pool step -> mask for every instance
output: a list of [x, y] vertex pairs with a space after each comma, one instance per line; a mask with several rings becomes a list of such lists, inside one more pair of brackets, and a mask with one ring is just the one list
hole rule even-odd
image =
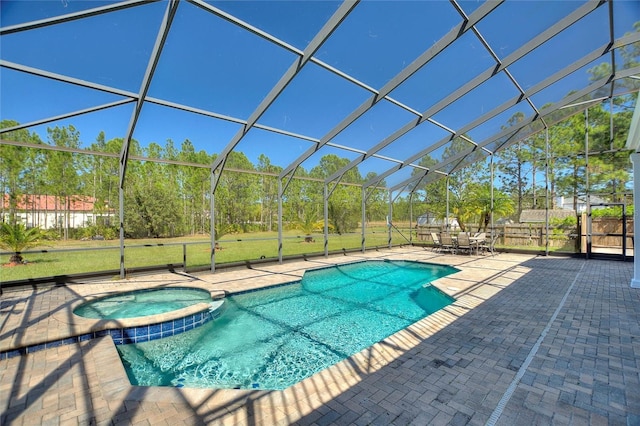
[[223, 310], [225, 300], [223, 299], [218, 299], [220, 300], [215, 300], [210, 303], [209, 306], [209, 312], [214, 319], [219, 317], [221, 314]]

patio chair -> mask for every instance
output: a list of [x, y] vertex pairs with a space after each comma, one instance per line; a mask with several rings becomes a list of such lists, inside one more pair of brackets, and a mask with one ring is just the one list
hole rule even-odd
[[441, 249], [441, 244], [440, 239], [437, 233], [433, 232], [430, 233], [433, 243], [433, 250], [437, 252], [438, 251]]
[[500, 235], [497, 233], [493, 235], [489, 242], [486, 238], [484, 243], [480, 244], [479, 248], [484, 252], [482, 253], [490, 252], [492, 256], [493, 255], [495, 251], [495, 245]]
[[455, 254], [456, 248], [454, 244], [453, 239], [451, 235], [447, 233], [442, 233], [440, 236], [440, 243], [441, 251], [447, 251], [451, 253]]
[[457, 250], [461, 251], [466, 252], [471, 255], [471, 248], [472, 250], [469, 233], [464, 232], [462, 232], [458, 234], [457, 241]]

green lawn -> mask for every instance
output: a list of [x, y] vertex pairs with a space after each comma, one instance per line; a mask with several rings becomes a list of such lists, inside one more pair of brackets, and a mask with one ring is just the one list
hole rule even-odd
[[[42, 252], [24, 254], [27, 264], [13, 267], [5, 266], [9, 259], [9, 255], [0, 256], [0, 281], [4, 282], [72, 274], [107, 271], [119, 271], [120, 250], [118, 240], [110, 241], [67, 241], [51, 242], [46, 245], [32, 250]], [[168, 239], [125, 240], [125, 268], [160, 266], [169, 264], [183, 265], [183, 251], [186, 247], [187, 268], [210, 266], [210, 241], [208, 236], [199, 236]], [[247, 234], [225, 235], [220, 242], [220, 250], [216, 250], [215, 257], [216, 264], [258, 260], [264, 258], [278, 258], [278, 241], [276, 232], [260, 232]], [[283, 256], [324, 253], [324, 240], [321, 234], [313, 235], [314, 242], [307, 242], [296, 230], [283, 233]], [[354, 233], [345, 235], [329, 235], [328, 251], [353, 250], [361, 247], [361, 233]], [[367, 249], [388, 245], [388, 236], [385, 228], [367, 229], [366, 243]], [[394, 231], [392, 244], [399, 244], [407, 242], [400, 234]], [[86, 249], [79, 252], [75, 249]]]
[[[0, 282], [93, 272], [114, 271], [114, 277], [119, 276], [120, 263], [119, 241], [73, 241], [51, 242], [34, 250], [39, 252], [25, 254], [24, 258], [29, 262], [25, 265], [10, 267], [5, 265], [8, 261], [10, 255], [0, 255]], [[125, 268], [165, 266], [169, 264], [183, 265], [183, 251], [186, 247], [187, 268], [201, 268], [210, 266], [210, 241], [208, 236], [198, 236], [167, 239], [125, 240]], [[220, 249], [215, 252], [216, 265], [258, 260], [262, 258], [278, 259], [278, 232], [258, 232], [256, 233], [225, 235], [220, 242]], [[324, 252], [323, 234], [313, 234], [313, 242], [305, 242], [305, 238], [296, 231], [283, 232], [283, 256], [295, 256], [320, 254]], [[330, 252], [359, 249], [361, 245], [361, 234], [359, 232], [343, 235], [333, 234], [329, 236], [328, 248]], [[367, 249], [388, 246], [388, 237], [386, 226], [367, 228], [366, 245]], [[392, 245], [402, 244], [408, 242], [395, 230], [392, 234]], [[508, 247], [528, 250], [544, 250], [544, 247]], [[567, 247], [551, 247], [549, 251], [567, 251]], [[409, 236], [408, 230], [403, 229], [402, 234]]]

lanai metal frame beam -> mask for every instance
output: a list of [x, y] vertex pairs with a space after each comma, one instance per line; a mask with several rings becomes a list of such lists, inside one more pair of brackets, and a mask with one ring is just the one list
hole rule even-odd
[[[305, 54], [303, 51], [281, 40], [274, 36], [251, 25], [201, 0], [186, 0], [193, 4], [226, 20], [231, 23], [240, 27], [284, 49], [301, 57]], [[381, 95], [375, 89], [363, 82], [338, 69], [315, 57], [310, 57], [309, 61], [330, 72], [371, 93], [377, 96]], [[411, 113], [418, 114], [415, 110], [393, 98], [389, 97], [388, 94], [382, 97], [390, 102]], [[500, 3], [505, 0], [499, 0]]]
[[0, 135], [14, 131], [45, 124], [59, 120], [71, 118], [89, 113], [124, 105], [135, 102], [135, 99], [129, 98], [127, 99], [119, 100], [71, 112], [47, 118], [25, 123], [15, 126], [0, 129]]
[[[0, 129], [0, 134], [5, 133], [80, 115], [91, 112], [106, 109], [136, 101], [139, 97], [136, 93], [59, 74], [19, 64], [4, 60], [0, 60], [0, 67], [11, 69], [33, 75], [100, 91], [125, 97], [122, 101], [115, 101], [111, 103], [103, 104], [81, 110], [22, 124], [18, 126]], [[244, 126], [248, 122], [242, 119], [158, 98], [147, 95], [145, 102], [167, 107], [204, 116], [230, 122]], [[253, 127], [262, 130], [302, 140], [316, 144], [320, 143], [319, 139], [273, 127], [255, 123]], [[328, 142], [328, 146], [360, 154], [365, 152], [359, 149]], [[402, 160], [380, 155], [374, 155], [374, 157], [401, 164]]]
[[[570, 95], [553, 105], [542, 110], [540, 116], [530, 116], [521, 122], [502, 131], [486, 139], [478, 146], [483, 147], [506, 137], [510, 139], [493, 152], [504, 149], [509, 146], [536, 133], [545, 129], [544, 125], [535, 132], [527, 133], [524, 135], [519, 135], [519, 131], [529, 125], [542, 118], [546, 117], [568, 105], [572, 104], [581, 98], [590, 94], [610, 83], [609, 77], [605, 77], [593, 83], [587, 87]], [[464, 158], [476, 149], [475, 146], [473, 149], [461, 152], [433, 166], [432, 170], [437, 171], [450, 164]], [[640, 72], [640, 65], [632, 68], [619, 72], [614, 79], [621, 79]], [[392, 190], [396, 190], [420, 178], [420, 176], [413, 176], [389, 188]], [[372, 179], [363, 186], [368, 186], [375, 183], [376, 179]], [[426, 183], [434, 181], [433, 178]], [[579, 110], [574, 113], [578, 113], [583, 110]], [[445, 176], [450, 173], [444, 173]]]
[[[323, 137], [318, 145], [309, 149], [283, 170], [280, 176], [283, 178], [292, 173], [305, 161], [326, 144], [334, 138], [383, 99], [391, 92], [421, 68], [443, 51], [473, 26], [501, 4], [503, 0], [494, 2], [486, 2], [481, 6], [470, 16], [468, 21], [463, 21], [451, 30], [442, 38], [427, 50], [414, 61], [384, 85], [377, 94], [373, 95], [347, 116]], [[417, 117], [417, 119], [420, 123], [425, 120], [423, 115], [411, 110]]]
[[[119, 3], [112, 5], [90, 9], [72, 14], [1, 28], [0, 34], [9, 34], [47, 26], [69, 21], [103, 14], [137, 6], [148, 4], [149, 1], [136, 0]], [[130, 98], [134, 100], [138, 98], [138, 94], [131, 92], [58, 74], [6, 61], [0, 59], [0, 66], [63, 82], [68, 83]], [[211, 5], [200, 0], [185, 0], [264, 39], [301, 57], [305, 56], [304, 52], [253, 26]], [[147, 96], [144, 101], [156, 104], [227, 121], [246, 126], [249, 121], [233, 117], [153, 97]], [[360, 81], [314, 57], [310, 57], [309, 61], [372, 93], [377, 94], [377, 91]], [[319, 139], [256, 123], [252, 127], [319, 144]], [[386, 95], [385, 99], [406, 110], [415, 113], [411, 108]], [[330, 143], [330, 146], [357, 153], [362, 153], [362, 150]], [[399, 163], [400, 160], [382, 156], [376, 156], [383, 159]], [[48, 122], [67, 117], [59, 116], [54, 119], [43, 119]], [[3, 128], [0, 133], [10, 131]]]
[[[316, 35], [299, 57], [295, 60], [284, 74], [250, 116], [244, 126], [238, 131], [212, 164], [212, 174], [218, 174], [223, 170], [229, 154], [238, 144], [277, 98], [291, 82], [294, 78], [310, 60], [316, 52], [338, 27], [355, 7], [358, 3], [358, 1], [344, 1], [338, 9]], [[215, 185], [211, 188], [214, 194], [217, 185], [218, 179], [214, 178]]]
[[[137, 97], [134, 93], [108, 87], [43, 71], [38, 70], [4, 61], [0, 61], [0, 65], [22, 71], [91, 88], [123, 96], [132, 97]], [[57, 17], [37, 23], [31, 23], [23, 24], [19, 26], [7, 27], [0, 29], [0, 33], [10, 33], [41, 26], [54, 24], [63, 21], [87, 16], [91, 16], [112, 11], [143, 4], [144, 2], [132, 1], [110, 7], [98, 8], [76, 14], [77, 16], [70, 18]], [[151, 97], [147, 97], [145, 101], [196, 113], [233, 122], [242, 125], [246, 125], [246, 121], [199, 109]], [[311, 148], [317, 150], [322, 141], [317, 139], [261, 125], [256, 123], [254, 127], [309, 141], [317, 145]], [[396, 168], [398, 169], [408, 165], [417, 167], [417, 165], [386, 157], [380, 156], [371, 152], [362, 152], [359, 150], [351, 149], [351, 151], [361, 153], [369, 157], [373, 156], [398, 163], [401, 166]], [[623, 43], [610, 45], [605, 48], [612, 56], [615, 48], [625, 44], [624, 40], [620, 39]], [[596, 52], [593, 54], [589, 55], [580, 63], [588, 63], [590, 55], [594, 59], [604, 54]], [[280, 45], [286, 44], [270, 36], [271, 41]], [[241, 22], [236, 19], [232, 21], [240, 26]], [[202, 2], [188, 0], [192, 3], [197, 4]], [[447, 129], [446, 126], [435, 123], [441, 127]], [[336, 146], [342, 149], [348, 149], [348, 147]], [[101, 109], [105, 106], [99, 106], [95, 109]], [[393, 101], [387, 95], [386, 99]], [[383, 89], [380, 94], [385, 94]], [[9, 131], [5, 128], [2, 132]], [[47, 119], [48, 122], [55, 120]], [[326, 143], [331, 146], [335, 144]], [[246, 23], [243, 27], [247, 27]], [[634, 37], [633, 33], [630, 37]]]
[[[358, 3], [358, 1], [344, 1], [331, 17], [314, 37], [307, 47], [291, 65], [250, 116], [246, 123], [239, 130], [211, 165], [211, 244], [211, 270], [215, 271], [215, 212], [214, 207], [216, 191], [220, 176], [225, 166], [228, 156], [235, 148], [254, 125], [309, 61], [317, 51], [353, 10]], [[279, 225], [279, 260], [282, 261], [282, 197], [279, 193], [278, 221]]]
[[[548, 77], [529, 89], [525, 91], [524, 95], [514, 97], [468, 124], [458, 130], [458, 134], [463, 134], [467, 132], [516, 105], [520, 103], [524, 99], [532, 96], [564, 78], [588, 64], [616, 49], [633, 43], [640, 42], [640, 33], [634, 33], [622, 37], [612, 44], [610, 43], [595, 50], [561, 70]], [[370, 186], [388, 177], [394, 173], [418, 160], [422, 157], [450, 142], [456, 135], [448, 136], [416, 153], [405, 160], [402, 163], [387, 170], [365, 183], [365, 186]], [[528, 125], [541, 115], [534, 114], [527, 123]], [[634, 74], [625, 73], [624, 77], [629, 77]]]
[[0, 36], [44, 27], [48, 26], [90, 17], [121, 10], [143, 5], [159, 1], [160, 0], [128, 0], [113, 4], [89, 9], [73, 13], [43, 19], [4, 27], [0, 28]]
[[146, 97], [163, 48], [177, 10], [179, 4], [179, 0], [169, 0], [148, 64], [141, 85], [134, 109], [131, 116], [121, 152], [120, 157], [119, 196], [120, 244], [120, 277], [125, 278], [124, 249], [124, 185], [128, 161], [130, 144], [135, 130], [136, 125]]
[[54, 80], [100, 91], [133, 99], [138, 99], [138, 94], [133, 92], [120, 89], [72, 77], [19, 64], [4, 60], [0, 60], [0, 67], [11, 69], [25, 73]]
[[[386, 147], [452, 103], [456, 101], [503, 70], [521, 93], [514, 103], [519, 103], [523, 98], [528, 100], [535, 112], [537, 110], [524, 94], [522, 89], [506, 68], [511, 65], [570, 26], [601, 6], [604, 2], [599, 2], [588, 2], [560, 20], [509, 55], [501, 62], [473, 24], [469, 26], [496, 62], [495, 66], [490, 67], [444, 98], [423, 112], [420, 118], [411, 121], [369, 150], [368, 154], [356, 159], [329, 177], [327, 181], [333, 180], [364, 161], [371, 155]], [[449, 138], [445, 138], [447, 142], [456, 137], [461, 137], [466, 140], [464, 136], [465, 131], [459, 131], [452, 134]], [[455, 9], [461, 10], [458, 5]], [[463, 19], [466, 15], [462, 12]]]
[[[282, 198], [287, 187], [297, 169], [302, 163], [339, 134], [350, 125], [372, 108], [381, 100], [387, 98], [387, 95], [455, 41], [503, 2], [486, 2], [469, 17], [451, 30], [439, 41], [383, 86], [381, 90], [375, 94], [357, 108], [324, 136], [316, 146], [309, 149], [280, 173], [280, 179], [288, 178], [284, 188], [280, 185], [281, 192], [279, 194], [279, 212], [282, 211]], [[347, 170], [351, 169], [353, 165], [373, 156], [379, 157], [374, 147], [375, 152], [363, 152], [360, 161], [356, 160], [346, 167], [345, 172], [333, 175], [325, 181], [324, 192], [325, 216], [325, 255], [329, 254], [327, 247], [328, 242], [327, 227], [327, 206], [329, 198], [340, 182]], [[408, 111], [417, 116], [418, 124], [426, 120], [423, 115], [412, 109]], [[429, 117], [429, 121], [454, 134], [452, 130]], [[365, 193], [363, 190], [362, 213], [364, 218], [366, 205]], [[280, 232], [279, 251], [279, 260], [282, 261], [282, 241]], [[364, 251], [364, 219], [363, 226], [362, 248]], [[335, 181], [331, 189], [328, 188], [328, 183]], [[413, 166], [417, 168], [424, 168], [418, 165]]]
[[179, 4], [179, 0], [169, 0], [151, 55], [141, 84], [140, 90], [136, 99], [136, 103], [129, 122], [121, 153], [120, 164], [121, 162], [120, 183], [120, 188], [124, 188], [124, 182], [130, 145], [138, 119], [147, 95], [152, 79], [160, 58], [161, 54], [163, 48]]
[[[0, 66], [120, 96], [124, 99], [86, 108], [0, 130], [0, 135], [8, 132], [133, 103], [133, 109], [120, 156], [120, 207], [121, 275], [124, 275], [124, 187], [127, 164], [130, 159], [144, 159], [129, 155], [129, 147], [144, 103], [148, 102], [235, 123], [241, 127], [210, 166], [197, 165], [211, 168], [212, 268], [215, 237], [213, 227], [215, 193], [219, 177], [224, 170], [233, 170], [225, 167], [228, 157], [252, 127], [311, 142], [312, 146], [279, 174], [279, 228], [282, 228], [282, 197], [299, 166], [326, 145], [350, 151], [360, 155], [348, 165], [324, 180], [325, 254], [327, 250], [327, 207], [328, 199], [349, 170], [371, 157], [398, 163], [394, 167], [362, 185], [363, 233], [363, 251], [364, 247], [364, 225], [367, 190], [375, 187], [384, 179], [407, 165], [423, 172], [388, 189], [391, 203], [393, 190], [403, 192], [418, 179], [430, 181], [448, 175], [465, 164], [470, 154], [479, 150], [489, 155], [548, 127], [545, 118], [562, 108], [567, 108], [567, 104], [611, 83], [609, 94], [610, 103], [614, 95], [614, 84], [619, 78], [631, 77], [639, 71], [640, 66], [616, 73], [615, 49], [640, 40], [639, 32], [614, 41], [613, 0], [588, 1], [501, 61], [475, 26], [504, 1], [486, 2], [468, 16], [455, 0], [449, 0], [462, 18], [462, 22], [384, 85], [379, 91], [314, 57], [317, 51], [357, 5], [358, 1], [345, 0], [303, 51], [201, 0], [184, 0], [189, 3], [230, 22], [296, 55], [295, 61], [248, 118], [244, 120], [148, 96], [148, 91], [180, 0], [169, 0], [139, 91], [135, 93], [0, 60]], [[309, 61], [370, 92], [372, 96], [353, 111], [323, 137], [318, 139], [263, 125], [257, 122]], [[422, 113], [388, 96], [391, 92], [470, 29], [497, 63]], [[602, 49], [597, 50], [526, 91], [506, 68], [607, 2], [609, 7], [609, 44]], [[504, 73], [521, 94], [456, 131], [435, 120], [433, 116], [500, 72]], [[369, 150], [361, 150], [332, 143], [333, 139], [383, 99], [413, 114], [415, 118]], [[541, 111], [532, 103], [531, 96], [592, 61], [606, 54], [611, 56], [612, 71], [609, 76]], [[378, 152], [426, 120], [451, 134], [404, 161], [382, 156]], [[0, 35], [7, 35], [145, 5], [158, 0], [130, 0], [110, 5], [46, 19], [0, 28]], [[524, 100], [528, 103], [534, 115], [480, 143], [473, 141], [465, 133]], [[474, 146], [429, 168], [413, 163], [419, 158], [445, 145], [456, 138], [462, 138]], [[522, 130], [539, 120], [544, 127], [539, 129]], [[490, 150], [486, 147], [503, 139], [507, 138]], [[282, 180], [289, 178], [283, 187]], [[598, 100], [588, 100], [589, 105]], [[1, 140], [0, 144], [12, 144]], [[281, 250], [282, 240], [281, 234], [279, 240]]]
[[[3, 139], [0, 139], [0, 145], [4, 145], [15, 146], [47, 151], [66, 152], [83, 155], [89, 155], [101, 157], [116, 158], [120, 159], [120, 153], [97, 151], [85, 149], [60, 146], [47, 144], [41, 144]], [[191, 167], [207, 169], [210, 169], [210, 164], [206, 164], [183, 161], [148, 157], [133, 155], [129, 155], [129, 160], [133, 160], [140, 161]], [[255, 175], [277, 177], [278, 173], [268, 172], [261, 172], [253, 170], [246, 170], [227, 167], [225, 170], [237, 173], [251, 174]], [[301, 177], [298, 179], [317, 182], [321, 183], [325, 181], [319, 178], [305, 177]], [[350, 184], [355, 186], [357, 184]]]

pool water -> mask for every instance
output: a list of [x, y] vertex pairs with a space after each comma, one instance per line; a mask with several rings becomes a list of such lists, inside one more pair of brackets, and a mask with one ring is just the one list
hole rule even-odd
[[165, 288], [127, 292], [94, 300], [81, 305], [74, 310], [74, 314], [88, 318], [107, 319], [116, 319], [140, 317], [160, 314], [184, 308], [202, 302], [211, 302], [211, 293], [203, 289], [179, 287], [180, 288]]
[[284, 389], [362, 350], [421, 319], [452, 303], [453, 299], [426, 283], [458, 271], [452, 267], [404, 261], [368, 261], [307, 272], [301, 281], [293, 284], [235, 295], [226, 299], [226, 310], [220, 318], [191, 331], [179, 335], [145, 343], [117, 346], [131, 382], [135, 385], [251, 389]]

